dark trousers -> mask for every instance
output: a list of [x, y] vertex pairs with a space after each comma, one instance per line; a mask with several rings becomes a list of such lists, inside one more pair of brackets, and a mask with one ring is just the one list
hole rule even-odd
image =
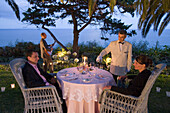
[[112, 74], [114, 79], [117, 85], [117, 77], [120, 75], [116, 75]]
[[46, 58], [43, 58], [43, 69], [46, 73], [49, 68], [50, 73], [53, 73], [53, 69], [54, 71], [53, 67], [53, 63], [51, 57], [52, 56], [47, 56], [46, 54]]
[[62, 90], [60, 88], [58, 83], [56, 82], [54, 85], [56, 88], [60, 98], [61, 98], [62, 102], [63, 102], [62, 105], [63, 113], [67, 113], [67, 108], [65, 100], [63, 98], [62, 94]]

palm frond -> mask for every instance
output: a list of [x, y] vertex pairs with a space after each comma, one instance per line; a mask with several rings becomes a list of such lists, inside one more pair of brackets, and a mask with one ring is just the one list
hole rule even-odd
[[158, 35], [162, 35], [161, 34], [164, 29], [168, 24], [170, 20], [170, 14], [169, 12], [162, 22], [160, 27], [159, 30]]
[[13, 10], [14, 11], [16, 16], [19, 21], [20, 19], [20, 14], [18, 6], [15, 2], [14, 0], [5, 0], [10, 6]]
[[155, 31], [157, 31], [158, 28], [159, 30], [158, 35], [161, 35], [162, 32], [169, 23], [170, 17], [169, 12], [170, 14], [170, 0], [137, 0], [134, 5], [135, 9], [136, 7], [137, 14], [140, 14], [140, 17], [138, 23], [138, 28], [141, 29], [142, 29], [142, 34], [145, 38], [146, 36], [149, 31], [149, 30], [153, 24], [153, 26]]

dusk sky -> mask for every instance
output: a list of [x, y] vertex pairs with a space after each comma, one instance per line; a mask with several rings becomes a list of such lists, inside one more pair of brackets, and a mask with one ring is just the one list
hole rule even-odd
[[[0, 29], [24, 29], [37, 28], [33, 25], [29, 25], [25, 23], [20, 22], [16, 17], [15, 14], [11, 8], [5, 0], [1, 0], [0, 5]], [[131, 28], [132, 29], [137, 29], [138, 18], [137, 17], [133, 18], [128, 14], [124, 14], [126, 15], [114, 15], [115, 18], [120, 19], [124, 22], [126, 23], [124, 24], [133, 24]], [[26, 1], [27, 0], [15, 0], [15, 1], [18, 5], [19, 6], [21, 19], [22, 19], [23, 15], [22, 17], [22, 12], [27, 10], [26, 9], [30, 6], [29, 5]], [[59, 29], [68, 28], [72, 28], [72, 25], [67, 24], [67, 20], [65, 19], [63, 20], [58, 20], [57, 23], [56, 27], [52, 27], [55, 28]], [[170, 25], [169, 24], [166, 28], [166, 29], [170, 29]], [[93, 28], [91, 27], [89, 26], [88, 28]], [[94, 28], [96, 27], [92, 27]]]

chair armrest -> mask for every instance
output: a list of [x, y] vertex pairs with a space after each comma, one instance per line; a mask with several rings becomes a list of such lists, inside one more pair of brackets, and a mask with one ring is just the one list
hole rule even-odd
[[107, 113], [104, 111], [112, 111], [110, 112], [115, 111], [117, 113], [117, 112], [121, 112], [122, 113], [121, 111], [129, 113], [137, 113], [136, 111], [140, 108], [141, 102], [140, 97], [136, 97], [132, 96], [119, 93], [114, 91], [108, 90], [104, 90], [102, 93], [101, 97], [100, 98], [100, 113], [105, 113], [103, 112]]
[[63, 97], [59, 97], [58, 93], [55, 87], [56, 86], [51, 85], [50, 86], [46, 86], [38, 87], [30, 88], [26, 88], [24, 89], [25, 93], [27, 91], [33, 91], [40, 90], [49, 89], [53, 90], [60, 104], [62, 104], [63, 103], [61, 99]]
[[139, 97], [137, 97], [129, 95], [122, 94], [115, 91], [112, 91], [108, 89], [107, 89], [103, 90], [103, 91], [100, 96], [99, 101], [100, 105], [101, 103], [106, 96], [107, 93], [111, 93], [113, 95], [117, 95], [117, 96], [131, 99], [135, 100], [139, 100]]
[[23, 89], [27, 91], [28, 90], [34, 90], [47, 89], [52, 89], [56, 87], [54, 86], [50, 85], [52, 86], [44, 86], [40, 87], [28, 88]]
[[121, 95], [119, 96], [130, 98], [138, 100], [139, 98], [140, 97], [130, 96], [132, 95], [127, 95], [114, 91], [109, 90], [109, 92], [112, 92], [114, 94]]
[[104, 96], [105, 92], [109, 91], [109, 89], [104, 89], [101, 94], [99, 98], [99, 104], [101, 104], [102, 99]]

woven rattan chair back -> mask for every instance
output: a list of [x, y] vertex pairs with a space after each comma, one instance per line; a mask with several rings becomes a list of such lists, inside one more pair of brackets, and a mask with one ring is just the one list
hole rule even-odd
[[13, 74], [15, 78], [21, 89], [21, 90], [25, 88], [26, 87], [25, 83], [23, 79], [22, 72], [22, 68], [24, 65], [26, 61], [26, 60], [21, 58], [17, 58], [17, 59], [11, 61], [10, 63], [10, 67]]
[[136, 97], [115, 92], [116, 91], [104, 90], [100, 98], [100, 104], [101, 102], [100, 109], [100, 113], [147, 113], [148, 111], [147, 105], [148, 101], [149, 94], [154, 83], [155, 83], [156, 79], [164, 68], [166, 67], [166, 64], [160, 64], [156, 65], [152, 72], [152, 73], [149, 78], [140, 96], [138, 97]]
[[22, 67], [23, 67], [26, 61], [27, 60], [25, 60], [21, 58], [16, 58], [10, 62], [10, 67], [13, 74], [22, 91], [25, 103], [24, 113], [63, 113], [62, 108], [61, 106], [62, 102], [59, 96], [55, 87], [53, 86], [36, 87], [34, 88], [27, 88], [23, 79], [22, 71]]

